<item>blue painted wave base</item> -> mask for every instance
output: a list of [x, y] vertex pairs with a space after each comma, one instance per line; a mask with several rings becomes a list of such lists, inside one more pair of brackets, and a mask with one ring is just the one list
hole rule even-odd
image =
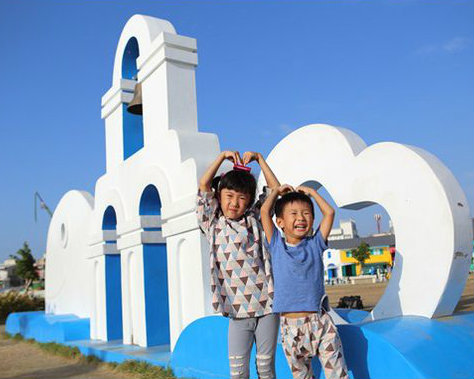
[[[362, 323], [364, 312], [336, 310], [343, 318], [356, 323], [338, 326], [351, 378], [393, 379], [430, 378], [473, 379], [474, 373], [474, 312], [460, 313], [453, 316], [434, 319], [412, 316], [399, 317]], [[104, 342], [89, 340], [89, 319], [82, 319], [72, 315], [47, 315], [43, 312], [12, 313], [7, 319], [6, 332], [10, 334], [20, 334], [26, 338], [32, 338], [41, 342], [56, 342], [78, 347], [83, 354], [94, 355], [106, 361], [121, 362], [128, 359], [142, 360], [158, 365], [172, 368], [177, 377], [212, 379], [229, 379], [227, 351], [227, 342], [228, 320], [220, 316], [210, 316], [199, 319], [187, 326], [180, 336], [172, 354], [167, 345], [144, 348], [136, 346], [123, 345], [121, 340]], [[276, 359], [277, 377], [281, 379], [290, 379], [291, 375], [280, 342], [277, 348]], [[313, 368], [317, 378], [325, 378], [319, 363], [316, 357], [313, 361]], [[251, 363], [251, 378], [257, 378], [255, 364]], [[252, 363], [255, 358], [255, 351], [252, 351]]]

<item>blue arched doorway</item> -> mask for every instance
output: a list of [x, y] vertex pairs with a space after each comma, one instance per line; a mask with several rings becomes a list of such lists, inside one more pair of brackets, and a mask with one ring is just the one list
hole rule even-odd
[[[122, 305], [121, 282], [121, 261], [120, 254], [118, 252], [111, 254], [105, 254], [105, 282], [106, 320], [107, 340], [122, 339]], [[117, 220], [115, 210], [112, 206], [108, 206], [104, 213], [102, 225], [102, 231], [116, 231]], [[106, 238], [105, 243], [108, 244], [116, 244], [116, 236], [113, 238]]]
[[[170, 344], [169, 319], [168, 283], [167, 264], [167, 252], [165, 243], [143, 243], [143, 250], [144, 283], [145, 293], [146, 327], [148, 346]], [[140, 216], [161, 216], [161, 200], [157, 188], [153, 185], [148, 185], [144, 190], [141, 196], [139, 207], [139, 212]], [[161, 227], [156, 227], [152, 228], [144, 228], [145, 231], [154, 232], [161, 234]]]
[[328, 273], [328, 278], [329, 280], [335, 278], [337, 278], [337, 269], [336, 265], [332, 264], [329, 264], [327, 269]]

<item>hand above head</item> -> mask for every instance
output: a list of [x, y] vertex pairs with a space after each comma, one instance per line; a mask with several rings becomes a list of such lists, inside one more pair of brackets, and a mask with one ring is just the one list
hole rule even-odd
[[246, 165], [253, 161], [259, 161], [259, 156], [260, 154], [261, 153], [248, 151], [244, 153], [243, 158], [243, 164]]
[[305, 186], [298, 186], [296, 189], [297, 192], [300, 192], [308, 196], [312, 196], [312, 195], [315, 190], [309, 187]]
[[260, 152], [246, 151], [243, 156], [243, 165], [247, 166], [250, 162], [255, 161], [260, 165], [261, 171], [264, 175], [268, 188], [274, 189], [279, 188], [280, 184], [278, 180], [265, 160], [265, 159]]
[[287, 184], [283, 184], [277, 188], [277, 192], [279, 195], [283, 195], [289, 192], [293, 192], [296, 190], [292, 186]]
[[223, 151], [222, 154], [223, 154], [225, 159], [227, 159], [231, 161], [235, 164], [242, 164], [242, 160], [238, 151]]
[[238, 151], [223, 151], [219, 153], [217, 157], [208, 168], [199, 181], [199, 189], [204, 192], [211, 192], [212, 183], [213, 179], [224, 160], [229, 160], [235, 164], [239, 164], [240, 165], [242, 161], [240, 155]]

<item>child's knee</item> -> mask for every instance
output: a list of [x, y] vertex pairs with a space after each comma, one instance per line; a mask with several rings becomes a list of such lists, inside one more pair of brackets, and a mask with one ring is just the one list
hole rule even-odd
[[258, 375], [260, 379], [273, 379], [275, 376], [274, 370], [273, 357], [272, 355], [258, 354], [257, 353], [256, 359], [257, 369]]
[[249, 375], [248, 358], [243, 355], [232, 355], [234, 356], [229, 356], [230, 367], [231, 379], [248, 379]]

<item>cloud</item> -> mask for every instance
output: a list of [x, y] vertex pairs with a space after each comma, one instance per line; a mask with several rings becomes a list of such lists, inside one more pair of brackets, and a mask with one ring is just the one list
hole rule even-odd
[[455, 37], [443, 45], [442, 48], [445, 51], [449, 53], [453, 53], [464, 50], [464, 49], [468, 48], [469, 44], [470, 41], [466, 38], [460, 37]]
[[471, 43], [470, 39], [463, 37], [457, 36], [443, 43], [425, 45], [416, 50], [416, 54], [420, 55], [443, 54], [453, 54], [464, 50], [470, 47]]

